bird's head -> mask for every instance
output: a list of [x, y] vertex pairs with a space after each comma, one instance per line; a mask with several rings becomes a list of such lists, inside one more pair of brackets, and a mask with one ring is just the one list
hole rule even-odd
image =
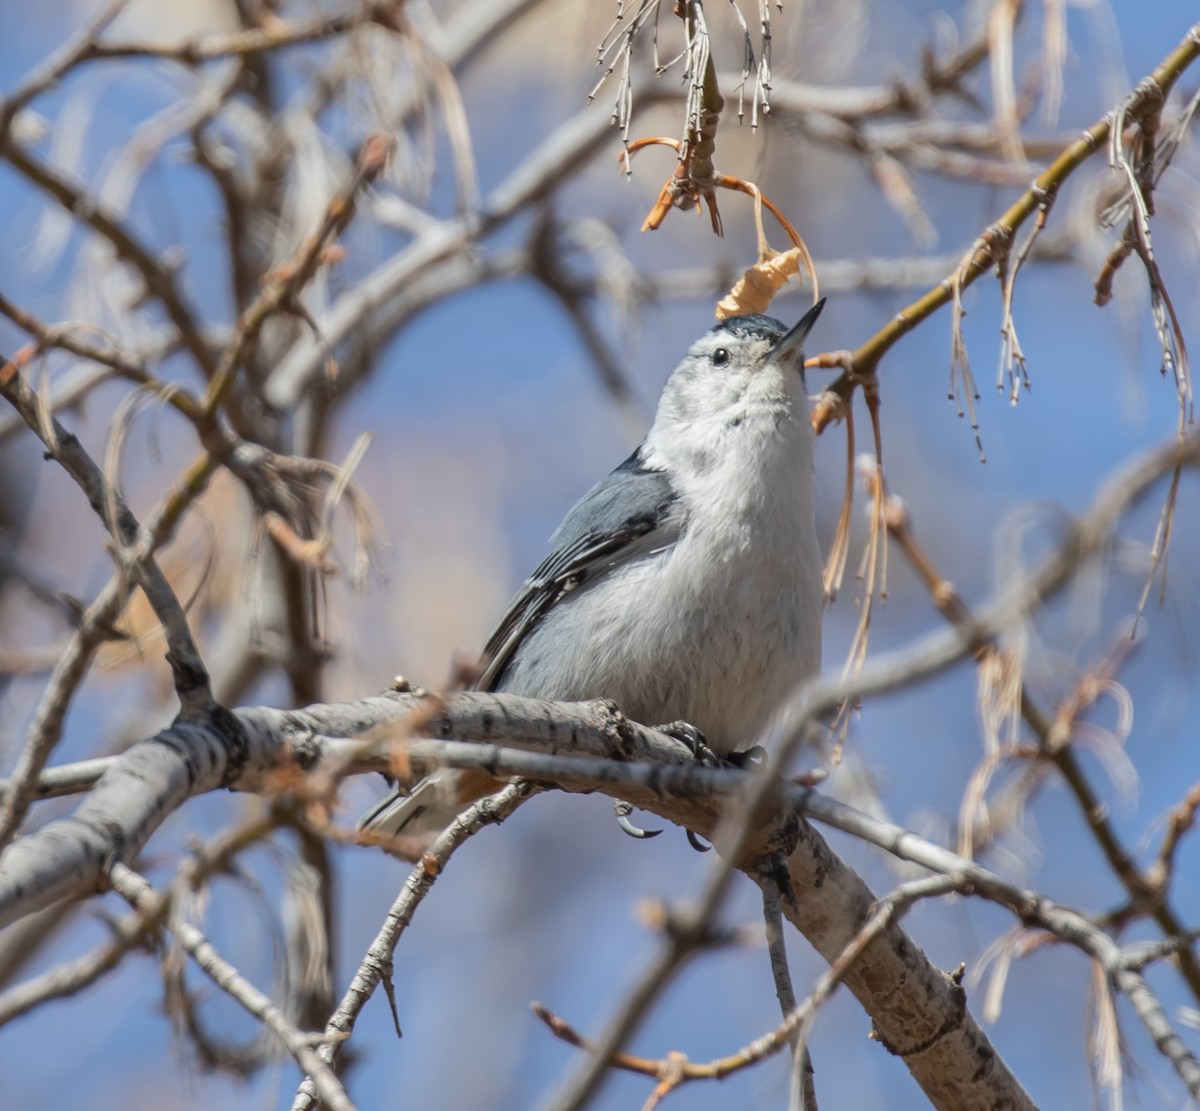
[[803, 371], [803, 343], [825, 304], [822, 298], [790, 329], [775, 318], [759, 314], [728, 317], [698, 339], [668, 378], [646, 446], [650, 454], [658, 456], [669, 468], [691, 456], [705, 466], [740, 450], [745, 430], [774, 431], [782, 420], [807, 429], [806, 392]]

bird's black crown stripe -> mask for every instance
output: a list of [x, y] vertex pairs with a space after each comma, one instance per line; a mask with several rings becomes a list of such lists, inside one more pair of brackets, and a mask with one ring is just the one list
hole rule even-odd
[[789, 329], [777, 319], [761, 314], [749, 314], [729, 317], [723, 320], [712, 329], [713, 334], [730, 334], [741, 337], [750, 337], [759, 338], [774, 342], [780, 339]]

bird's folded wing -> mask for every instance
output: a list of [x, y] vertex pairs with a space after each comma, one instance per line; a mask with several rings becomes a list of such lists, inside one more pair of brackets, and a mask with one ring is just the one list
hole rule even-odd
[[598, 576], [669, 545], [679, 538], [683, 526], [676, 493], [664, 473], [645, 467], [639, 449], [600, 482], [571, 509], [551, 540], [551, 552], [521, 587], [484, 649], [485, 667], [475, 687], [481, 690], [495, 690], [522, 641], [560, 600]]

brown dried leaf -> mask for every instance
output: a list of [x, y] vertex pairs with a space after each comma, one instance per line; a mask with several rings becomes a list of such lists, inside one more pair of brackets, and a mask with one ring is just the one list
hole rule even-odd
[[770, 256], [746, 270], [727, 295], [718, 302], [715, 316], [722, 320], [731, 316], [753, 313], [765, 313], [774, 297], [787, 283], [791, 277], [799, 275], [803, 255], [802, 248], [795, 247], [783, 252], [772, 252]]

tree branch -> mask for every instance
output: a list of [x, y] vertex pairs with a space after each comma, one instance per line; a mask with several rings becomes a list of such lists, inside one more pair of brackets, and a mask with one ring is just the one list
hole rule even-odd
[[179, 944], [214, 982], [275, 1034], [305, 1073], [312, 1079], [329, 1111], [354, 1111], [354, 1106], [336, 1075], [318, 1055], [310, 1038], [295, 1027], [269, 998], [246, 980], [212, 945], [196, 927], [175, 917], [166, 915], [163, 899], [145, 879], [120, 862], [114, 862], [109, 869], [109, 877], [114, 888], [146, 918], [161, 920]]
[[[1110, 135], [1111, 115], [1106, 115], [1061, 153], [989, 230], [965, 256], [956, 272], [899, 313], [880, 331], [844, 358], [844, 371], [829, 388], [829, 400], [815, 408], [812, 417], [815, 429], [822, 432], [835, 417], [840, 405], [849, 400], [858, 384], [875, 375], [881, 358], [905, 335], [938, 309], [988, 271], [1017, 231], [1081, 164], [1106, 145]], [[1125, 113], [1132, 119], [1145, 107], [1158, 106], [1180, 76], [1200, 55], [1200, 23], [1194, 25], [1179, 45], [1141, 85]]]

